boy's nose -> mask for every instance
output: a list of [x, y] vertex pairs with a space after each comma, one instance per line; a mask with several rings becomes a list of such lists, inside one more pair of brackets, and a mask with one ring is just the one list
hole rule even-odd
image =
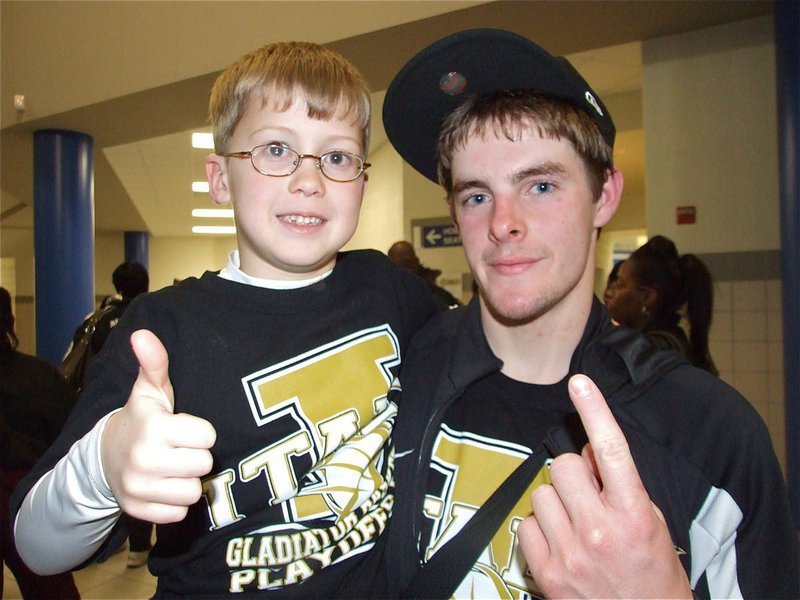
[[311, 155], [301, 155], [298, 159], [300, 163], [290, 177], [292, 189], [296, 189], [307, 195], [320, 194], [324, 192], [325, 178], [321, 171], [318, 158]]

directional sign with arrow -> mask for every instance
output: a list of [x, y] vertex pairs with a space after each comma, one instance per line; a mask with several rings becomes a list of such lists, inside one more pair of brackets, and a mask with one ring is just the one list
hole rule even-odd
[[456, 227], [452, 224], [441, 225], [431, 225], [422, 227], [421, 235], [422, 247], [427, 248], [461, 246], [461, 240]]

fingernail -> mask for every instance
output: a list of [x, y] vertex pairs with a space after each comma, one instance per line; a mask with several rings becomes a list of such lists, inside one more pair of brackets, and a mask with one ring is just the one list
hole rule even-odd
[[570, 380], [569, 384], [572, 390], [576, 395], [587, 396], [591, 393], [591, 388], [589, 382], [587, 378], [583, 376], [573, 376]]

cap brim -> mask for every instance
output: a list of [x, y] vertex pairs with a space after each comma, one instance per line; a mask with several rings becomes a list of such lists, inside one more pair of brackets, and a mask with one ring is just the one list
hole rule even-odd
[[[441, 126], [445, 118], [470, 96], [505, 90], [529, 89], [545, 95], [570, 101], [588, 113], [597, 123], [604, 138], [613, 146], [615, 130], [608, 111], [594, 92], [565, 59], [553, 56], [530, 40], [507, 31], [492, 29], [475, 29], [454, 34], [438, 41], [421, 51], [403, 67], [388, 88], [383, 107], [384, 126], [389, 139], [400, 155], [413, 167], [430, 180], [437, 182], [436, 146]], [[596, 104], [596, 108], [587, 97], [587, 91]]]

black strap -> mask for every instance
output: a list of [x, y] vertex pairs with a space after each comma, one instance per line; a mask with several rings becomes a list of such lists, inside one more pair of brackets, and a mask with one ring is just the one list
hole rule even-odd
[[418, 573], [400, 597], [427, 599], [452, 597], [453, 593], [477, 560], [497, 530], [510, 513], [513, 507], [528, 487], [548, 455], [548, 451], [540, 447], [540, 450], [532, 454], [515, 469], [473, 516], [458, 534], [433, 555]]

